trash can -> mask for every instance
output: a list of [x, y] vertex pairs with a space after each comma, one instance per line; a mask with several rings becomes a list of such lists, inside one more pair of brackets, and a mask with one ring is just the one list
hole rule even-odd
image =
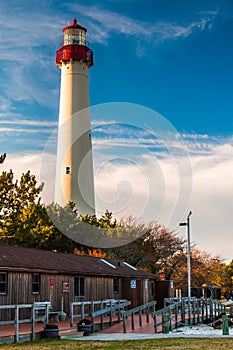
[[60, 339], [59, 333], [59, 329], [57, 325], [53, 324], [46, 324], [46, 326], [45, 326], [43, 331], [40, 332], [42, 338], [59, 339]]
[[83, 332], [83, 336], [88, 336], [92, 329], [92, 325], [91, 320], [87, 319], [84, 319], [80, 320], [77, 324], [77, 329], [79, 332]]

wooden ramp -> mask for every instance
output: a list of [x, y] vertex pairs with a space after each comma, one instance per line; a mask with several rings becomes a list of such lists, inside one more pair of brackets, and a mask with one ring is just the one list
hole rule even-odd
[[[126, 331], [127, 333], [150, 334], [154, 334], [154, 321], [152, 317], [152, 314], [149, 315], [149, 323], [148, 323], [146, 318], [146, 314], [142, 314], [142, 325], [140, 326], [139, 314], [135, 314], [134, 317], [134, 329], [132, 329], [132, 321], [130, 316], [126, 320]], [[119, 322], [121, 323], [116, 323], [116, 324], [110, 327], [106, 327], [105, 329], [98, 331], [98, 333], [108, 334], [115, 333], [124, 333], [123, 321]]]

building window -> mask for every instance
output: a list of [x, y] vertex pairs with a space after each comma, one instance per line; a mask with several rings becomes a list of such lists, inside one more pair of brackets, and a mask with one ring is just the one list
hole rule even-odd
[[84, 277], [74, 277], [74, 296], [79, 297], [84, 297]]
[[66, 167], [66, 174], [71, 174], [71, 167]]
[[38, 273], [33, 273], [32, 276], [32, 293], [35, 294], [39, 294], [40, 292], [40, 274]]
[[113, 281], [113, 292], [115, 293], [119, 293], [119, 278], [114, 278]]
[[7, 292], [7, 272], [0, 272], [0, 294], [6, 294]]
[[155, 283], [153, 280], [150, 285], [150, 295], [153, 296], [155, 295]]

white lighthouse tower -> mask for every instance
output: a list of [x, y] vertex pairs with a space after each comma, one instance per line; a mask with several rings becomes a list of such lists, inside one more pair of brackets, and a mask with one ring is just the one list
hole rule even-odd
[[72, 24], [63, 29], [64, 36], [62, 45], [56, 53], [56, 64], [61, 70], [60, 102], [58, 136], [56, 169], [55, 192], [54, 202], [62, 206], [66, 205], [70, 201], [75, 202], [79, 214], [95, 214], [92, 148], [90, 121], [88, 78], [88, 70], [93, 64], [93, 52], [87, 47], [86, 40], [86, 29], [78, 24], [76, 19], [73, 19]]

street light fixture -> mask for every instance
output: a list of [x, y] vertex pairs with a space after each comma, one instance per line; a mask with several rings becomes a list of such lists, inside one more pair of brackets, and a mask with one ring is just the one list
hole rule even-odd
[[192, 213], [191, 211], [190, 211], [187, 217], [187, 221], [185, 222], [180, 223], [179, 226], [187, 226], [187, 260], [188, 278], [188, 298], [190, 301], [191, 295], [191, 272], [190, 255], [190, 217]]
[[4, 161], [6, 157], [6, 153], [5, 153], [1, 155], [0, 156], [0, 163], [1, 165]]

